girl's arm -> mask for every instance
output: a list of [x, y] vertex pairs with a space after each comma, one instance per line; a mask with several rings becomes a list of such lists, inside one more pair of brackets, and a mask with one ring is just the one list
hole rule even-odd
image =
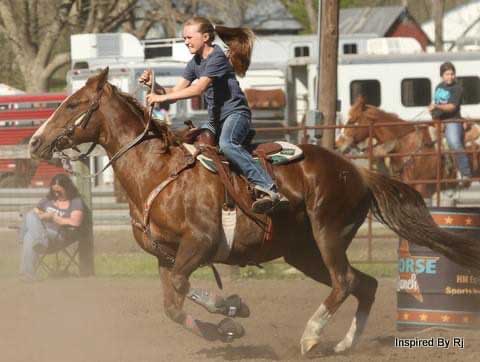
[[[158, 95], [156, 94], [151, 94], [147, 95], [147, 99], [149, 104], [158, 103], [165, 103], [163, 102], [173, 103], [179, 100], [191, 98], [196, 96], [200, 96], [208, 87], [211, 84], [212, 80], [210, 77], [202, 77], [196, 82], [188, 86], [189, 82], [186, 80], [180, 81], [175, 88], [165, 94]], [[183, 86], [188, 83], [185, 87], [181, 88], [177, 88], [178, 85]]]
[[155, 88], [154, 92], [157, 94], [162, 95], [178, 91], [186, 88], [190, 85], [189, 81], [183, 78], [181, 78], [173, 88], [165, 88], [155, 82]]

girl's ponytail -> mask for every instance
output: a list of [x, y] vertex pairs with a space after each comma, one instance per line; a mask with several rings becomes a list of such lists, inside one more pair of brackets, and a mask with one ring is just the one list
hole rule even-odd
[[209, 35], [210, 41], [213, 41], [216, 33], [219, 37], [228, 47], [228, 58], [233, 67], [235, 72], [238, 76], [243, 77], [248, 69], [249, 68], [255, 35], [251, 29], [242, 27], [232, 28], [219, 25], [215, 26], [207, 19], [203, 17], [194, 17], [186, 21], [184, 25], [198, 25], [198, 31], [202, 33], [208, 33]]

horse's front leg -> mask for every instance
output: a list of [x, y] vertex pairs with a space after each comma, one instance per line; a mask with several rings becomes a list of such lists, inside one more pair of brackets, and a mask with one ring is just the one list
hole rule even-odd
[[[241, 337], [244, 333], [243, 327], [239, 323], [227, 318], [223, 320], [217, 325], [211, 323], [199, 321], [183, 310], [184, 301], [190, 288], [188, 279], [192, 272], [199, 266], [201, 262], [197, 264], [191, 259], [197, 259], [199, 254], [192, 258], [178, 258], [179, 253], [181, 257], [180, 250], [177, 254], [177, 260], [172, 270], [166, 268], [159, 264], [159, 270], [164, 292], [164, 306], [166, 315], [171, 319], [195, 334], [208, 340], [219, 340], [228, 341], [232, 339]], [[182, 262], [182, 260], [188, 260], [188, 262]]]
[[201, 288], [195, 288], [191, 287], [186, 297], [204, 308], [209, 312], [215, 314], [221, 314], [230, 317], [240, 317], [244, 318], [249, 317], [250, 313], [249, 307], [236, 293], [225, 298], [221, 295], [209, 290]]

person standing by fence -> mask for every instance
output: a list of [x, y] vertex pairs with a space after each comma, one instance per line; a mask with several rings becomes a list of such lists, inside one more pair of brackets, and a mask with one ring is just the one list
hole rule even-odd
[[[436, 87], [434, 97], [434, 103], [428, 107], [433, 119], [439, 119], [445, 121], [461, 120], [461, 105], [463, 94], [462, 86], [456, 80], [456, 70], [454, 66], [451, 62], [444, 62], [440, 67], [440, 75], [443, 81]], [[464, 151], [464, 128], [462, 123], [454, 123], [450, 122], [445, 124], [445, 135], [450, 149], [454, 151]], [[457, 166], [462, 178], [468, 178], [472, 177], [472, 173], [468, 157], [464, 152], [454, 154], [457, 162]]]

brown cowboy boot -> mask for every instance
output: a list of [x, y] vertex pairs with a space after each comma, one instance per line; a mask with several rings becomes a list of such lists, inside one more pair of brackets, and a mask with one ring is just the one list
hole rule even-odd
[[262, 214], [273, 212], [277, 208], [283, 207], [288, 205], [289, 203], [288, 199], [277, 191], [275, 187], [273, 190], [268, 190], [260, 186], [255, 185], [255, 190], [259, 191], [260, 195], [252, 205], [252, 212]]

